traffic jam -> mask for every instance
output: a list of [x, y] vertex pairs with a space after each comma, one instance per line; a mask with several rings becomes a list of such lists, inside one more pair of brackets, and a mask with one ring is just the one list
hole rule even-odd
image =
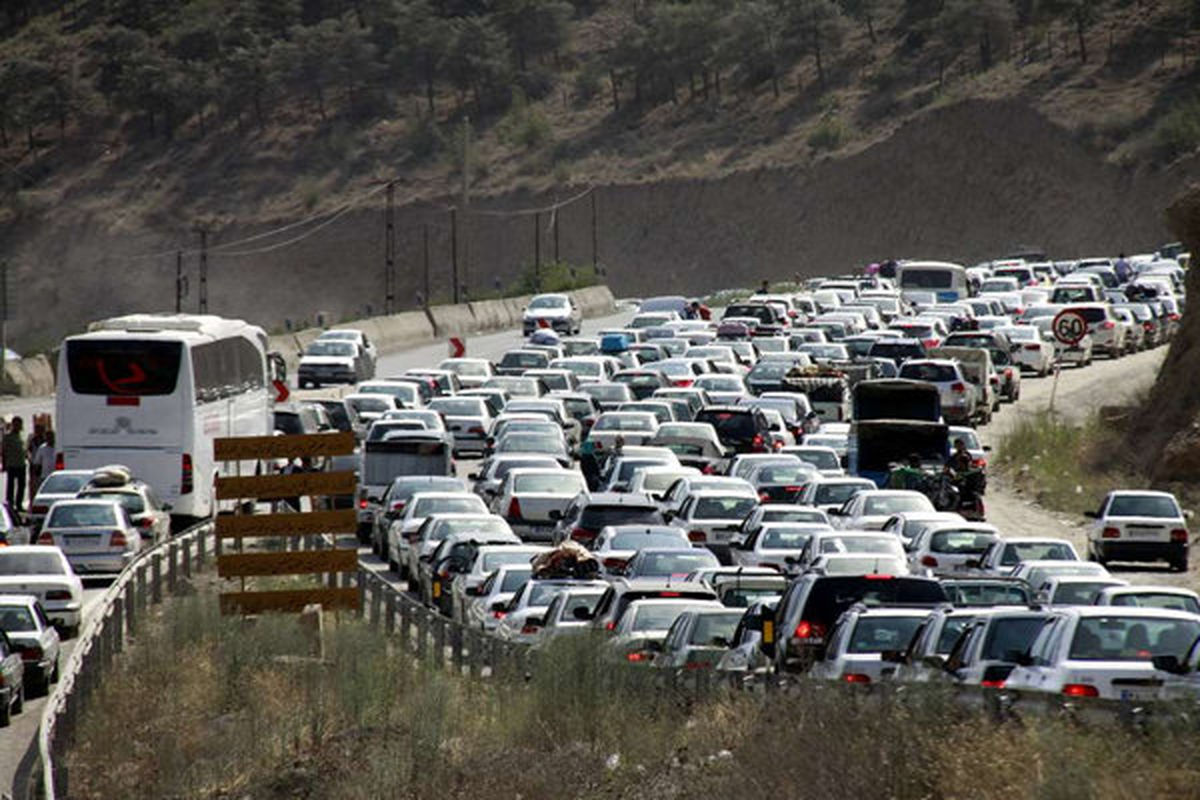
[[1035, 531], [1003, 531], [987, 521], [987, 449], [977, 432], [1030, 381], [1167, 344], [1180, 325], [1186, 257], [1165, 254], [1059, 262], [1017, 257], [968, 268], [941, 262], [894, 262], [858, 275], [814, 279], [783, 292], [764, 287], [714, 310], [680, 295], [642, 299], [628, 322], [586, 336], [568, 295], [539, 295], [527, 307], [521, 340], [495, 360], [462, 355], [388, 379], [372, 379], [320, 404], [362, 437], [357, 537], [389, 579], [449, 619], [513, 643], [542, 648], [559, 637], [591, 633], [603, 639], [604, 658], [631, 668], [748, 676], [791, 675], [860, 686], [939, 681], [1068, 703], [1094, 698], [1136, 703], [1200, 692], [1200, 595], [1177, 586], [1135, 585], [1108, 572], [1109, 562], [1152, 562], [1187, 571], [1190, 516], [1169, 493], [1118, 488], [1097, 502], [1083, 553], [1067, 539]]

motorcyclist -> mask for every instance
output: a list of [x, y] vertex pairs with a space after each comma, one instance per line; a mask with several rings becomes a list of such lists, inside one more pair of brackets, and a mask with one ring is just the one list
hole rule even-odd
[[967, 449], [965, 440], [960, 437], [955, 439], [953, 447], [955, 447], [947, 462], [947, 466], [952, 470], [954, 474], [960, 476], [970, 471], [974, 468], [974, 459]]

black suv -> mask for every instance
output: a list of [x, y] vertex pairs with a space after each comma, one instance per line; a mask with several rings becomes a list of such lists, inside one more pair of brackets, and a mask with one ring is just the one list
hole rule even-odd
[[649, 495], [641, 493], [591, 493], [584, 492], [575, 497], [561, 515], [551, 512], [551, 518], [557, 522], [553, 540], [557, 543], [570, 539], [590, 547], [602, 528], [612, 525], [666, 525], [658, 505]]
[[933, 607], [948, 601], [939, 581], [930, 578], [886, 575], [836, 576], [808, 573], [790, 584], [780, 600], [774, 618], [775, 639], [772, 656], [776, 672], [805, 672], [814, 661], [823, 658], [828, 633], [842, 613], [859, 602], [871, 606], [912, 606]]
[[696, 422], [708, 423], [712, 425], [722, 445], [739, 453], [770, 452], [772, 441], [771, 426], [759, 408], [742, 406], [722, 406], [708, 406], [700, 410], [695, 417]]

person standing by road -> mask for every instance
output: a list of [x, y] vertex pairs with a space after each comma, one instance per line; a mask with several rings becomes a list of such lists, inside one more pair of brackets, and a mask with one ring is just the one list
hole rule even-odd
[[1118, 280], [1122, 284], [1128, 282], [1131, 277], [1131, 267], [1123, 252], [1119, 254], [1117, 261], [1114, 264], [1114, 269], [1116, 273]]
[[0, 445], [0, 455], [3, 461], [3, 468], [6, 473], [6, 497], [13, 512], [22, 512], [24, 507], [24, 496], [26, 485], [27, 453], [23, 436], [23, 419], [19, 416], [15, 416], [9, 426]]
[[55, 470], [56, 459], [55, 435], [53, 429], [45, 429], [41, 443], [34, 452], [30, 464], [30, 497], [35, 497], [41, 483]]
[[698, 300], [693, 300], [688, 309], [689, 319], [711, 320], [711, 309]]

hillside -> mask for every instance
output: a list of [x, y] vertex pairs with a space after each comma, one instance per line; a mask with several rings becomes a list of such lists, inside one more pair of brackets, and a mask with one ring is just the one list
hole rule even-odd
[[[283, 325], [326, 311], [337, 317], [384, 307], [383, 183], [396, 181], [396, 306], [411, 306], [423, 290], [424, 236], [430, 236], [430, 295], [449, 297], [453, 255], [459, 258], [459, 282], [474, 296], [507, 284], [538, 256], [585, 263], [596, 257], [618, 291], [649, 292], [682, 278], [695, 290], [917, 251], [973, 259], [1032, 240], [1060, 251], [1148, 248], [1167, 235], [1160, 212], [1183, 178], [1200, 172], [1192, 152], [1200, 142], [1200, 9], [1195, 1], [1095, 2], [1083, 0], [757, 0], [674, 2], [519, 0], [11, 0], [0, 9], [0, 164], [0, 256], [13, 264], [14, 333], [23, 348], [42, 348], [90, 317], [132, 308], [173, 306], [176, 250], [183, 250], [191, 308], [198, 301], [197, 228], [209, 230], [209, 309]], [[502, 214], [576, 196], [595, 185], [597, 192], [541, 217]], [[447, 207], [460, 206], [465, 182], [471, 205], [451, 224]]]

